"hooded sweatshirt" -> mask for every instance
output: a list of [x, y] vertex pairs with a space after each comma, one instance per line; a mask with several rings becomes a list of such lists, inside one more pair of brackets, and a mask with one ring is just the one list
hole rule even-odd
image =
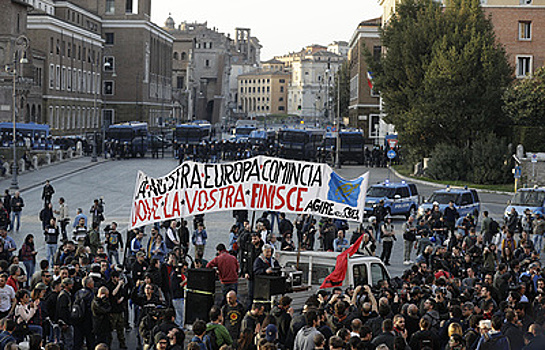
[[320, 333], [315, 327], [304, 326], [297, 334], [294, 345], [294, 350], [314, 350], [315, 346], [314, 341], [315, 336]]

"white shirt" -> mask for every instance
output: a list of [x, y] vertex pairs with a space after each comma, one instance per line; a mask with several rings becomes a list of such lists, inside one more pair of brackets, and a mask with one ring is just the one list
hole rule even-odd
[[10, 310], [12, 301], [15, 297], [15, 293], [13, 288], [9, 285], [5, 285], [4, 288], [0, 288], [0, 312], [6, 312]]

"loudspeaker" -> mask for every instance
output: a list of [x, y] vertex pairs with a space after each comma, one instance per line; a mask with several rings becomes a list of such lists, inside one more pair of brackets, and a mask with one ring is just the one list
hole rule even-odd
[[185, 300], [185, 317], [184, 324], [193, 324], [198, 318], [206, 322], [209, 322], [209, 312], [214, 304], [214, 296], [210, 294], [195, 293], [187, 290]]
[[213, 293], [215, 292], [215, 286], [216, 274], [214, 269], [204, 268], [197, 269], [189, 269], [187, 272], [187, 290], [195, 290]]
[[275, 295], [284, 294], [286, 293], [286, 278], [282, 276], [277, 276], [258, 275], [255, 276], [254, 293], [254, 299], [261, 300], [270, 300], [271, 296]]

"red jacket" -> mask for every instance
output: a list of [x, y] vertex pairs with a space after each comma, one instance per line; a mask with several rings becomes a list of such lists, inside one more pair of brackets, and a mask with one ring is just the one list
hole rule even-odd
[[239, 262], [235, 257], [224, 250], [217, 256], [211, 261], [207, 264], [206, 268], [217, 268], [219, 273], [219, 278], [222, 284], [230, 284], [237, 283], [238, 281]]

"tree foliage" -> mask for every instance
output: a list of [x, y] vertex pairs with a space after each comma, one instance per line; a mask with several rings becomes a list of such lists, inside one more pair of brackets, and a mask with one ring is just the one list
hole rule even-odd
[[531, 78], [515, 80], [506, 91], [503, 97], [504, 103], [503, 108], [508, 117], [512, 120], [513, 124], [523, 126], [540, 127], [545, 125], [545, 68], [541, 66]]
[[376, 76], [376, 84], [381, 93], [388, 122], [394, 125], [400, 136], [400, 140], [415, 157], [429, 156], [438, 144], [446, 144], [461, 150], [483, 135], [493, 132], [502, 136], [510, 122], [501, 111], [501, 97], [511, 78], [512, 70], [508, 63], [504, 49], [497, 43], [490, 20], [485, 17], [478, 0], [452, 0], [447, 2], [445, 7], [433, 0], [403, 0], [396, 9], [396, 13], [382, 32], [382, 39], [386, 54], [381, 60], [372, 62], [372, 57], [366, 55]]

